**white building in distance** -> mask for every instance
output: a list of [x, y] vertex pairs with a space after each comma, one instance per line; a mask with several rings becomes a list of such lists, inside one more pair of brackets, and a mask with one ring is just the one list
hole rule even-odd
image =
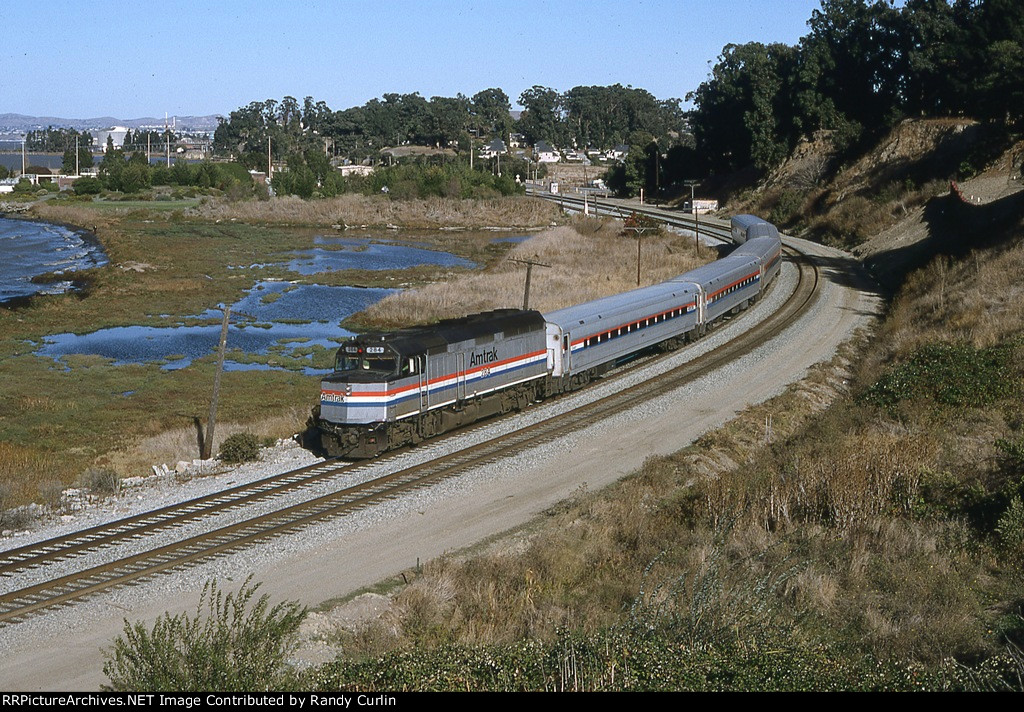
[[95, 144], [105, 150], [108, 136], [112, 139], [113, 145], [117, 148], [123, 147], [125, 137], [129, 130], [127, 127], [116, 126], [109, 129], [97, 131], [94, 138]]

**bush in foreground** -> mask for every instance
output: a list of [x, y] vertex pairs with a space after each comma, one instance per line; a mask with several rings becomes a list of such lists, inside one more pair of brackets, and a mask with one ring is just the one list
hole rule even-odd
[[162, 615], [149, 631], [142, 622], [129, 623], [126, 619], [123, 632], [105, 653], [104, 673], [110, 680], [110, 689], [117, 691], [196, 691], [207, 690], [230, 691], [256, 691], [273, 689], [283, 684], [287, 670], [285, 659], [291, 649], [297, 630], [307, 611], [296, 602], [282, 602], [269, 609], [269, 596], [265, 594], [251, 604], [259, 585], [252, 585], [250, 576], [236, 593], [224, 593], [213, 580], [205, 585], [195, 614]]
[[253, 461], [258, 459], [260, 446], [258, 438], [253, 433], [237, 433], [226, 438], [221, 447], [219, 457], [224, 462], [233, 464]]

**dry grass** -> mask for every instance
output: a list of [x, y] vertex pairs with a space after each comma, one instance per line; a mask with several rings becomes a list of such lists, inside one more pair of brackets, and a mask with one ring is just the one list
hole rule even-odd
[[[558, 505], [536, 529], [511, 542], [500, 542], [486, 552], [462, 559], [448, 557], [427, 563], [421, 577], [396, 595], [389, 614], [346, 642], [347, 655], [374, 654], [398, 647], [452, 641], [469, 644], [504, 643], [524, 638], [549, 638], [564, 627], [591, 632], [616, 622], [639, 600], [643, 607], [686, 617], [692, 609], [708, 630], [720, 631], [756, 616], [753, 589], [745, 588], [744, 576], [756, 576], [758, 585], [781, 585], [788, 562], [771, 560], [772, 542], [763, 527], [733, 525], [734, 537], [724, 544], [693, 530], [690, 516], [698, 495], [686, 488], [702, 478], [696, 474], [707, 462], [689, 452], [678, 458], [652, 458], [636, 475], [597, 495], [581, 490], [571, 500]], [[765, 406], [779, 415], [775, 436], [784, 437], [820, 407], [827, 391], [835, 395], [822, 375]], [[763, 446], [763, 410], [736, 420], [719, 439], [743, 461]]]
[[90, 227], [105, 228], [109, 227], [116, 222], [116, 218], [85, 203], [58, 205], [51, 203], [38, 203], [33, 206], [33, 216], [47, 221]]
[[51, 483], [59, 483], [67, 474], [54, 470], [56, 460], [50, 454], [31, 448], [8, 442], [0, 442], [0, 530], [12, 524], [12, 514], [5, 510], [29, 501], [53, 498]]
[[187, 211], [187, 215], [210, 220], [237, 220], [256, 223], [273, 224], [372, 226], [396, 225], [404, 227], [427, 228], [461, 227], [478, 228], [491, 226], [514, 227], [533, 227], [546, 225], [561, 218], [561, 212], [554, 204], [538, 199], [523, 197], [507, 197], [490, 199], [456, 200], [437, 198], [398, 201], [387, 198], [349, 194], [328, 199], [308, 201], [292, 196], [260, 201], [231, 202], [224, 200], [208, 200], [197, 208]]
[[934, 341], [966, 342], [980, 348], [992, 346], [1016, 334], [1024, 332], [1024, 287], [1019, 276], [1024, 273], [1024, 243], [1018, 243], [991, 255], [975, 253], [956, 263], [940, 257], [911, 276], [893, 309], [885, 332], [897, 337], [895, 353], [905, 355], [923, 343]]
[[[509, 254], [508, 258], [542, 262], [552, 266], [533, 268], [530, 295], [530, 307], [545, 312], [636, 288], [636, 239], [620, 236], [621, 225], [618, 221], [578, 219], [571, 225], [549, 229], [517, 245]], [[470, 274], [451, 282], [437, 283], [391, 295], [358, 315], [356, 320], [360, 325], [375, 328], [392, 328], [418, 323], [425, 323], [491, 309], [522, 306], [525, 282], [525, 265], [504, 261], [483, 272]], [[713, 255], [705, 249], [698, 258], [694, 254], [691, 240], [671, 232], [644, 238], [641, 250], [641, 281], [644, 286], [662, 281], [710, 261]]]
[[[199, 435], [196, 427], [183, 427], [164, 431], [158, 423], [153, 423], [152, 433], [132, 443], [98, 458], [98, 464], [110, 468], [122, 476], [129, 476], [147, 473], [152, 465], [166, 464], [172, 466], [179, 461], [190, 461], [200, 457]], [[277, 439], [290, 437], [303, 429], [309, 413], [307, 409], [294, 409], [288, 412], [246, 424], [230, 423], [217, 423], [212, 451], [215, 456], [225, 439], [237, 433], [251, 433], [261, 439]]]

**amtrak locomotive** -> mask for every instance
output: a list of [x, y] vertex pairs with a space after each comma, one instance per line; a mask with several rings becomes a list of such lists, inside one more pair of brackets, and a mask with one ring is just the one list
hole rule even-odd
[[576, 389], [635, 353], [658, 345], [671, 349], [701, 336], [715, 322], [757, 300], [780, 270], [781, 242], [776, 227], [754, 216], [743, 215], [732, 218], [732, 238], [740, 246], [726, 257], [661, 283], [544, 314], [531, 310], [502, 309], [386, 333], [358, 335], [347, 340], [338, 350], [334, 372], [322, 380], [320, 405], [314, 416], [325, 450], [334, 457], [369, 458], [393, 448], [411, 444], [489, 416], [522, 409], [535, 400]]

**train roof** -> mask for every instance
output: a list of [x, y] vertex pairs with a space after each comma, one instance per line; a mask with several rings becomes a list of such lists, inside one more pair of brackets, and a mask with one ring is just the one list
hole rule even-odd
[[730, 253], [729, 257], [752, 256], [766, 258], [781, 247], [781, 242], [776, 231], [774, 236], [767, 236], [753, 237]]
[[680, 296], [698, 291], [697, 285], [686, 279], [689, 273], [675, 277], [672, 281], [647, 286], [554, 311], [546, 314], [548, 321], [563, 327], [588, 322], [595, 317], [609, 317], [635, 308], [638, 303], [646, 305], [658, 299], [668, 298], [673, 295]]
[[400, 353], [409, 354], [432, 352], [445, 349], [448, 345], [478, 339], [501, 332], [506, 338], [533, 331], [545, 332], [545, 320], [543, 316], [535, 310], [499, 309], [441, 321], [435, 324], [405, 328], [390, 332], [376, 332], [361, 334], [354, 338], [362, 343], [377, 341], [388, 344]]
[[730, 220], [732, 228], [740, 227], [745, 229], [758, 224], [770, 224], [764, 219], [754, 215], [748, 214], [741, 214], [739, 215], [734, 215]]

